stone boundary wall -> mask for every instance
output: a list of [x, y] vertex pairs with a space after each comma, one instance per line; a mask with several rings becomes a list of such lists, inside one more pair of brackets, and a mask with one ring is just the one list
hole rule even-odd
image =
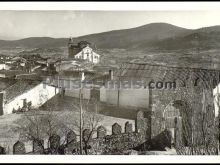
[[[133, 131], [133, 125], [127, 121], [124, 126], [124, 129], [117, 122], [112, 125], [112, 131], [111, 135], [107, 135], [107, 129], [103, 126], [98, 126], [95, 132], [96, 136], [95, 138], [89, 138], [90, 130], [87, 129], [83, 130], [83, 138], [82, 136], [83, 142], [82, 141], [83, 149], [83, 154], [115, 154], [119, 155], [120, 154], [125, 154], [125, 152], [139, 148], [142, 150], [147, 150], [152, 147], [149, 146], [151, 141], [150, 137], [149, 126], [149, 122], [145, 116], [143, 111], [139, 111], [136, 118], [135, 125], [135, 131]], [[19, 155], [28, 154], [71, 154], [78, 155], [80, 150], [80, 143], [77, 137], [77, 134], [73, 131], [69, 131], [65, 137], [66, 141], [64, 144], [61, 144], [61, 139], [64, 138], [54, 133], [49, 139], [49, 148], [44, 146], [44, 140], [40, 139], [34, 139], [32, 142], [32, 152], [27, 153], [25, 148], [25, 144], [21, 141], [17, 141], [13, 146], [13, 154]], [[5, 150], [6, 149], [0, 146], [0, 154], [6, 154]], [[170, 146], [170, 141], [165, 142], [164, 146]], [[157, 143], [154, 139], [152, 144]], [[162, 137], [163, 142], [164, 137]], [[123, 133], [122, 130], [125, 130]]]

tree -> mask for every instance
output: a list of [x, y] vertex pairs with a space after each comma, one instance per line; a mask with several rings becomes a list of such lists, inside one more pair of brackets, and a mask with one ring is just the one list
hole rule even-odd
[[[82, 113], [82, 117], [81, 119], [77, 117], [71, 116], [70, 115], [66, 116], [66, 121], [72, 121], [64, 124], [67, 125], [69, 129], [74, 131], [79, 138], [81, 137], [82, 141], [82, 151], [79, 151], [79, 154], [88, 154], [89, 144], [90, 143], [92, 139], [94, 134], [95, 134], [100, 123], [103, 119], [104, 118], [100, 115], [98, 115], [98, 102], [95, 100], [89, 100], [85, 101], [85, 100], [81, 102]], [[80, 109], [78, 105], [78, 112], [77, 112], [72, 115], [79, 116], [80, 114]]]
[[97, 130], [97, 128], [99, 124], [102, 119], [99, 115], [98, 117], [95, 113], [88, 112], [83, 114], [83, 127], [82, 127], [84, 131], [83, 138], [82, 137], [83, 141], [84, 147], [84, 152], [87, 156], [88, 152], [89, 147], [90, 148], [89, 144], [94, 134]]
[[[44, 154], [48, 154], [52, 152], [51, 146], [49, 145], [50, 143], [50, 138], [54, 135], [62, 135], [66, 136], [69, 130], [69, 129], [59, 118], [53, 111], [49, 111], [39, 112], [39, 110], [32, 110], [30, 114], [30, 112], [24, 114], [24, 118], [23, 118], [19, 121], [18, 122], [18, 126], [15, 131], [18, 131], [20, 134], [20, 140], [25, 141], [36, 141], [40, 147], [44, 149]], [[48, 143], [47, 149], [44, 148], [44, 140], [47, 140], [47, 145]], [[66, 143], [65, 139], [61, 145], [62, 146]], [[59, 152], [59, 148], [57, 148], [55, 152]]]

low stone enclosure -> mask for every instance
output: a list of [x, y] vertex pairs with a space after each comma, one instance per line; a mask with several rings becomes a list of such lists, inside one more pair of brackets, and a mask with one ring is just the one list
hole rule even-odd
[[[106, 127], [99, 126], [96, 131], [96, 138], [89, 138], [91, 130], [85, 129], [83, 132], [82, 139], [82, 144], [83, 154], [126, 154], [130, 150], [144, 151], [151, 150], [159, 150], [164, 151], [166, 146], [167, 147], [171, 148], [171, 133], [166, 129], [159, 135], [151, 139], [149, 129], [149, 121], [144, 116], [144, 112], [139, 110], [135, 123], [135, 131], [133, 131], [133, 125], [128, 122], [125, 123], [124, 128], [125, 132], [122, 132], [122, 126], [117, 123], [112, 125], [112, 135], [107, 135]], [[26, 152], [25, 145], [22, 141], [17, 141], [13, 146], [13, 154], [20, 154], [18, 155], [25, 154], [71, 154], [76, 155], [80, 154], [80, 143], [77, 137], [77, 134], [73, 131], [69, 131], [64, 138], [67, 140], [64, 144], [61, 144], [61, 136], [54, 134], [49, 139], [49, 147], [44, 147], [44, 141], [37, 139], [33, 140], [32, 147], [32, 152]], [[0, 154], [6, 154], [4, 147], [0, 147]]]

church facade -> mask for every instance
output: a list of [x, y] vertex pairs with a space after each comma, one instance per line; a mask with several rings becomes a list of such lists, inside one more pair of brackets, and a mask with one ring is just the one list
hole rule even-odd
[[86, 41], [82, 41], [78, 43], [74, 43], [72, 38], [71, 37], [68, 44], [69, 54], [69, 58], [73, 58], [78, 59], [86, 60], [92, 63], [96, 64], [100, 62], [100, 55], [95, 52], [94, 51], [91, 45], [92, 44]]

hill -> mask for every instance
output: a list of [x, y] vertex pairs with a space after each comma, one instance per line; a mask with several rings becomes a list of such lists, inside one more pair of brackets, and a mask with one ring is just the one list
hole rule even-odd
[[151, 44], [165, 39], [172, 38], [176, 38], [176, 37], [185, 35], [191, 32], [191, 30], [186, 29], [169, 24], [163, 23], [151, 23], [153, 24], [149, 24], [135, 28], [130, 29], [118, 30], [102, 33], [89, 35], [80, 37], [75, 39], [76, 41], [85, 40], [86, 40], [92, 43], [95, 43], [98, 48], [107, 49], [115, 48], [126, 49], [140, 48], [148, 46], [151, 46]]
[[8, 41], [4, 40], [0, 40], [0, 48], [13, 48], [17, 47], [26, 48], [53, 48], [66, 46], [68, 41], [66, 38], [56, 38], [58, 39], [47, 37], [29, 37], [31, 38], [27, 38], [18, 40]]
[[188, 34], [183, 36], [179, 36], [175, 38], [170, 38], [156, 42], [151, 46], [156, 47], [159, 49], [166, 50], [172, 50], [191, 49], [195, 49], [195, 48], [202, 51], [204, 50], [219, 49], [220, 49], [220, 26], [214, 26], [212, 27], [208, 27], [195, 30], [191, 31], [192, 32]]
[[[130, 29], [117, 30], [106, 32], [88, 35], [75, 38], [73, 39], [76, 41], [86, 40], [94, 44], [101, 49], [122, 48], [124, 49], [137, 48], [145, 46], [149, 46], [154, 42], [169, 38], [173, 38], [184, 35], [190, 32], [190, 30], [164, 23], [153, 23], [142, 26]], [[67, 46], [68, 40], [67, 38], [61, 38], [37, 37], [30, 37], [32, 38], [27, 38], [19, 40], [10, 41], [0, 40], [0, 48], [7, 47], [13, 47], [34, 48], [51, 48]]]
[[[184, 50], [198, 49], [208, 51], [212, 49], [218, 50], [220, 47], [220, 26], [216, 26], [208, 27], [192, 30], [179, 27], [170, 24], [164, 23], [153, 23], [145, 25], [139, 27], [128, 29], [117, 30], [106, 32], [88, 35], [75, 38], [74, 39], [75, 42], [85, 40], [95, 44], [98, 49], [120, 49], [132, 51], [136, 50], [145, 52], [149, 50], [158, 51], [163, 51]], [[55, 49], [62, 47], [67, 48], [68, 38], [61, 38], [39, 37], [32, 37], [19, 40], [10, 41], [0, 40], [0, 49], [9, 48], [24, 48], [31, 49], [35, 48], [50, 49], [50, 48]]]

